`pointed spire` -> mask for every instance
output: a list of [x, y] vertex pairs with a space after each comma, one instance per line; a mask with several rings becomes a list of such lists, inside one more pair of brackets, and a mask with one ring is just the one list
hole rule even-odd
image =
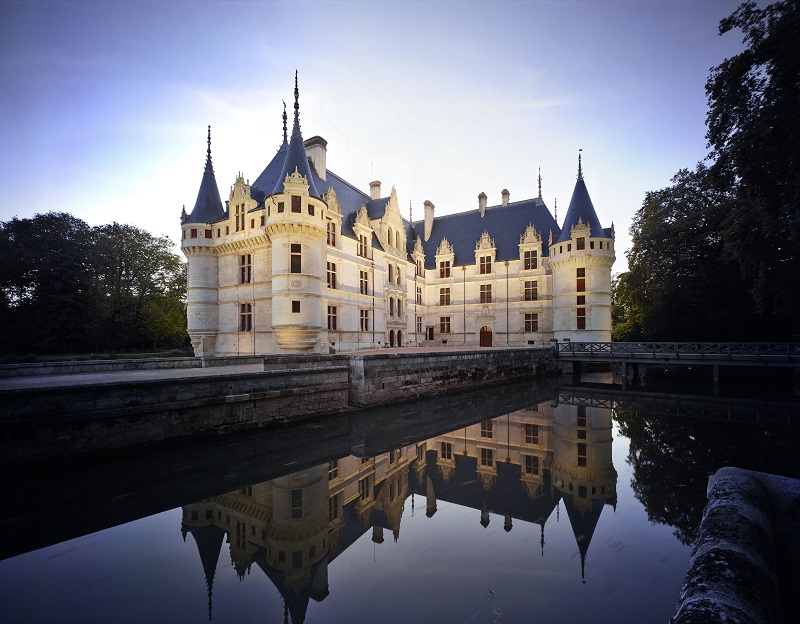
[[211, 127], [212, 126], [208, 125], [207, 140], [207, 157], [205, 167], [205, 171], [213, 174], [213, 168], [211, 156]]
[[285, 145], [288, 141], [287, 128], [287, 121], [286, 104], [283, 100], [283, 108], [284, 106], [283, 115], [283, 142]]
[[[279, 154], [285, 154], [280, 172], [270, 194], [276, 194], [284, 192], [284, 182], [287, 175], [291, 175], [297, 170], [298, 174], [306, 178], [309, 185], [309, 193], [312, 197], [321, 198], [321, 194], [317, 190], [300, 130], [299, 115], [299, 97], [298, 74], [296, 70], [295, 79], [295, 88], [294, 92], [295, 98], [294, 109], [295, 107], [293, 130], [285, 152], [279, 149]], [[261, 184], [267, 170], [256, 181], [256, 185]]]
[[294, 123], [293, 128], [292, 137], [300, 137], [299, 110], [299, 97], [298, 76], [298, 72], [296, 69], [295, 78], [295, 83], [294, 94], [295, 98], [294, 107]]
[[554, 198], [554, 219], [557, 223], [558, 220], [557, 215], [557, 198]]
[[541, 169], [539, 166], [538, 173], [538, 198], [541, 202], [542, 200], [542, 184]]
[[578, 180], [583, 180], [581, 156], [582, 149], [579, 149], [578, 158]]
[[412, 202], [410, 198], [409, 203], [409, 223], [413, 223], [413, 217]]
[[211, 154], [211, 127], [209, 124], [207, 134], [207, 154], [204, 172], [195, 206], [186, 220], [187, 222], [198, 223], [211, 223], [216, 220], [222, 218], [224, 213], [220, 196], [213, 169]]

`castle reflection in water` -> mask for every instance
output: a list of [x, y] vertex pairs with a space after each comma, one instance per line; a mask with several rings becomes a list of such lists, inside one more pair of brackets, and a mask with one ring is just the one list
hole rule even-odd
[[284, 621], [303, 622], [310, 599], [321, 602], [328, 594], [328, 565], [367, 532], [377, 546], [389, 538], [400, 540], [403, 514], [423, 507], [428, 518], [435, 514], [440, 500], [475, 510], [475, 522], [488, 529], [492, 515], [503, 518], [503, 530], [512, 531], [516, 522], [540, 525], [540, 546], [544, 554], [548, 518], [567, 514], [581, 558], [574, 574], [581, 575], [593, 533], [606, 505], [615, 507], [617, 474], [612, 461], [612, 411], [605, 406], [595, 406], [576, 397], [557, 404], [546, 402], [372, 457], [348, 456], [182, 507], [184, 541], [189, 533], [197, 546], [207, 582], [209, 617], [212, 613], [214, 575], [225, 544], [240, 579], [259, 568], [279, 590], [284, 602]]

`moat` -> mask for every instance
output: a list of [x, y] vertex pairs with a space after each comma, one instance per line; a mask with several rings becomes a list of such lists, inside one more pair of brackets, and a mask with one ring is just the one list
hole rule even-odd
[[121, 456], [112, 461], [37, 474], [23, 472], [3, 477], [7, 503], [0, 517], [5, 529], [0, 564], [0, 612], [6, 622], [201, 622], [515, 622], [528, 621], [665, 622], [672, 617], [706, 499], [707, 477], [725, 464], [792, 477], [800, 477], [800, 450], [793, 435], [800, 426], [795, 402], [689, 395], [618, 393], [583, 383], [580, 387], [528, 383], [361, 412], [139, 456]]

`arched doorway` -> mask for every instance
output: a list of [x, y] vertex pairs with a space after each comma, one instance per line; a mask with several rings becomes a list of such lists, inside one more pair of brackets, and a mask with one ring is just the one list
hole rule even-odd
[[403, 331], [399, 330], [397, 332], [397, 345], [398, 347], [402, 347], [403, 346], [402, 341], [402, 332]]
[[395, 334], [394, 330], [391, 330], [389, 336], [390, 347], [394, 347], [395, 345]]
[[485, 326], [480, 329], [480, 343], [479, 343], [481, 347], [492, 347], [492, 330], [487, 326]]

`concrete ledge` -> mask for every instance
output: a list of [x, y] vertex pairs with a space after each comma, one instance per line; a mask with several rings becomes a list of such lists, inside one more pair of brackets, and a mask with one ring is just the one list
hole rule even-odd
[[252, 364], [262, 363], [264, 356], [231, 356], [202, 359], [198, 357], [152, 358], [139, 358], [104, 360], [45, 362], [0, 365], [0, 378], [39, 376], [147, 370], [167, 370]]
[[709, 502], [704, 512], [696, 544], [680, 596], [676, 614], [671, 621], [675, 624], [690, 624], [726, 622], [732, 624], [780, 622], [796, 592], [797, 560], [796, 532], [800, 523], [800, 482], [782, 477], [727, 467], [721, 469], [709, 479], [708, 492]]

